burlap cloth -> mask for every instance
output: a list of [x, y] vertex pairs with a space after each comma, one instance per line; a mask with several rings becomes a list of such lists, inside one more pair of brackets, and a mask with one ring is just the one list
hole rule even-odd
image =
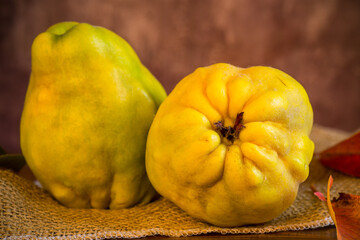
[[[99, 239], [116, 237], [123, 238], [136, 238], [155, 235], [172, 236], [186, 236], [210, 233], [232, 234], [255, 233], [264, 233], [289, 230], [298, 230], [322, 227], [333, 224], [324, 204], [313, 195], [310, 184], [314, 184], [319, 190], [325, 193], [327, 180], [331, 173], [334, 178], [334, 184], [331, 193], [335, 198], [340, 191], [355, 194], [360, 194], [360, 179], [347, 176], [327, 169], [321, 165], [315, 156], [310, 167], [310, 175], [306, 182], [300, 186], [298, 196], [294, 204], [279, 217], [265, 224], [232, 228], [220, 228], [195, 220], [166, 199], [161, 198], [147, 205], [123, 210], [71, 209], [62, 206], [49, 195], [30, 181], [19, 176], [8, 170], [0, 170], [0, 204], [1, 216], [0, 237], [10, 239], [28, 239], [32, 238], [43, 239], [71, 239], [80, 238]], [[316, 153], [332, 145], [349, 136], [349, 134], [317, 126], [314, 127], [311, 137], [315, 143]]]

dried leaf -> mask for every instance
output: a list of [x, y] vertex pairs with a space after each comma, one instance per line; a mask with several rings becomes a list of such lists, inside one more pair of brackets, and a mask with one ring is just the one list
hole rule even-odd
[[15, 171], [19, 171], [25, 164], [26, 162], [24, 157], [20, 154], [6, 154], [5, 150], [0, 146], [0, 168], [2, 168], [11, 169]]
[[6, 154], [5, 150], [0, 146], [0, 155]]
[[337, 230], [337, 236], [338, 240], [360, 240], [360, 196], [349, 194], [343, 193], [339, 193], [339, 198], [330, 200], [330, 189], [333, 183], [333, 179], [331, 175], [328, 180], [327, 195], [326, 199], [323, 194], [319, 192], [313, 193], [321, 200], [327, 202], [327, 205], [330, 215], [334, 222]]
[[360, 177], [360, 132], [357, 133], [349, 138], [326, 150], [320, 153], [320, 161], [323, 165], [332, 169], [340, 171], [351, 176]]
[[332, 206], [334, 210], [337, 223], [339, 231], [343, 239], [355, 239], [360, 240], [360, 196], [342, 193], [341, 192], [339, 198], [333, 201], [332, 202]]
[[2, 154], [4, 155], [0, 155], [0, 168], [11, 169], [15, 171], [19, 171], [26, 163], [24, 156], [20, 154]]

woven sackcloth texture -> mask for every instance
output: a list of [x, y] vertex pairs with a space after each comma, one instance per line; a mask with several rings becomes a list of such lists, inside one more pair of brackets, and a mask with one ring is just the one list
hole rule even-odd
[[[264, 233], [289, 230], [299, 230], [327, 226], [333, 224], [324, 204], [313, 195], [310, 184], [314, 184], [321, 192], [326, 192], [326, 184], [330, 173], [334, 178], [334, 184], [331, 190], [332, 196], [336, 197], [338, 192], [344, 192], [356, 194], [360, 194], [360, 179], [347, 176], [324, 168], [314, 156], [310, 169], [310, 175], [306, 182], [300, 186], [298, 196], [294, 204], [279, 217], [264, 224], [231, 228], [221, 228], [198, 221], [188, 215], [166, 199], [161, 198], [147, 205], [121, 210], [69, 209], [59, 204], [47, 193], [30, 181], [19, 176], [9, 170], [0, 170], [0, 209], [1, 213], [0, 238], [15, 239], [69, 239], [86, 238], [90, 239], [119, 238], [136, 238], [155, 235], [172, 236], [186, 236], [210, 233], [232, 234], [253, 233]], [[321, 127], [315, 126], [311, 136], [315, 143], [317, 152], [322, 150], [349, 136], [343, 133]]]

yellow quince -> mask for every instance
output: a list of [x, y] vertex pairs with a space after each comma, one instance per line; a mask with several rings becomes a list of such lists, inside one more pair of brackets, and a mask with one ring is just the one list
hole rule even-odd
[[159, 193], [173, 202], [192, 216], [215, 225], [229, 227], [266, 222], [278, 216], [293, 203], [296, 197], [299, 185], [308, 177], [309, 165], [313, 155], [314, 145], [309, 136], [313, 122], [313, 112], [307, 95], [303, 87], [293, 78], [281, 71], [270, 67], [257, 66], [243, 69], [228, 64], [220, 63], [207, 67], [200, 68], [180, 81], [160, 107], [153, 122], [148, 135], [146, 155], [146, 168], [150, 181]]

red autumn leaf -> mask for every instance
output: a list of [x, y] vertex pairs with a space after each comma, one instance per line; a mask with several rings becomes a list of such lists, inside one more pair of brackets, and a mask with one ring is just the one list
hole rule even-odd
[[325, 198], [323, 194], [319, 192], [314, 193], [321, 201], [326, 201], [329, 213], [335, 224], [337, 231], [337, 236], [338, 240], [360, 240], [360, 196], [349, 194], [343, 193], [339, 193], [339, 197], [336, 199], [330, 200], [330, 189], [333, 183], [333, 179], [331, 175], [329, 178], [327, 192], [327, 198]]
[[320, 153], [320, 161], [323, 165], [332, 169], [340, 171], [351, 176], [360, 177], [360, 132], [357, 133], [349, 138], [326, 150]]

